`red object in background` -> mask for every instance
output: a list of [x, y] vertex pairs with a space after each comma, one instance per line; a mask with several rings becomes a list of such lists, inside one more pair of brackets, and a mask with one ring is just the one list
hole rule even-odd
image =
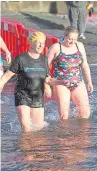
[[[1, 18], [1, 36], [6, 44], [8, 48], [11, 53], [12, 59], [13, 59], [18, 55], [22, 53], [27, 52], [30, 46], [28, 42], [28, 37], [32, 34], [34, 33], [32, 32], [39, 31], [31, 28], [25, 28], [20, 22], [12, 20], [5, 18]], [[59, 42], [59, 39], [51, 35], [45, 34], [46, 36], [46, 42], [45, 47], [42, 53], [44, 55], [46, 55], [49, 48], [52, 44]], [[15, 84], [13, 83], [8, 83], [6, 86], [5, 91], [6, 92], [4, 93], [9, 92], [13, 93]], [[50, 70], [50, 73], [52, 76], [53, 72], [53, 65], [52, 63]], [[1, 54], [3, 58], [5, 55], [5, 54], [1, 49]], [[45, 100], [47, 101], [51, 100], [46, 98]], [[52, 96], [51, 99], [53, 99]]]
[[[28, 42], [28, 37], [32, 34], [34, 33], [32, 32], [38, 31], [38, 30], [30, 28], [25, 28], [24, 25], [17, 21], [8, 19], [9, 18], [1, 18], [1, 36], [6, 44], [8, 48], [11, 53], [12, 59], [13, 59], [18, 55], [22, 53], [27, 52], [30, 46]], [[59, 39], [51, 35], [47, 34], [45, 34], [46, 36], [46, 44], [44, 49], [42, 53], [44, 55], [46, 55], [49, 48], [52, 44], [59, 42]], [[53, 73], [53, 63], [50, 70], [51, 76]], [[3, 58], [5, 55], [5, 54], [1, 49], [1, 54]]]
[[[60, 42], [59, 41], [59, 39], [51, 35], [47, 35], [49, 34], [45, 35], [47, 36], [46, 43], [47, 50], [45, 51], [47, 51], [52, 44]], [[53, 62], [50, 67], [50, 75], [52, 76], [53, 75], [54, 67]]]
[[[20, 22], [12, 20], [5, 18], [1, 18], [1, 35], [9, 50], [11, 52], [12, 58], [16, 58], [14, 57], [18, 55], [18, 41], [23, 28], [25, 27], [20, 23]], [[2, 50], [2, 55], [4, 56], [5, 54]]]

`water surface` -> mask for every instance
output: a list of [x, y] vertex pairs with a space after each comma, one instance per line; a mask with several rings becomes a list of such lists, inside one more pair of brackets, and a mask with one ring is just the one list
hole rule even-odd
[[91, 110], [91, 116], [89, 120], [78, 120], [76, 117], [76, 110], [73, 104], [71, 102], [71, 109], [70, 113], [69, 120], [62, 123], [60, 123], [58, 119], [58, 115], [57, 106], [55, 101], [48, 101], [45, 105], [45, 119], [49, 124], [49, 126], [45, 128], [40, 131], [24, 134], [21, 132], [14, 105], [14, 97], [13, 95], [14, 83], [8, 83], [5, 87], [1, 97], [2, 102], [1, 107], [2, 113], [1, 122], [2, 144], [1, 157], [2, 171], [63, 171], [67, 171], [71, 170], [74, 171], [78, 171], [97, 170], [97, 79], [96, 75], [97, 71], [97, 65], [90, 65], [93, 81], [94, 86], [94, 90], [93, 94], [89, 95]]

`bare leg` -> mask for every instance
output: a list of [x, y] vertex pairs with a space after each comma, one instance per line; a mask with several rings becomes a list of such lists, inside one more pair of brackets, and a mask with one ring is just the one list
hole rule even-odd
[[59, 113], [60, 115], [60, 119], [63, 120], [68, 119], [69, 112], [70, 102], [70, 93], [69, 88], [68, 90], [65, 86], [61, 85], [57, 85], [55, 88], [56, 95], [56, 99], [58, 106]]
[[31, 130], [31, 124], [30, 111], [30, 107], [23, 105], [19, 105], [21, 106], [16, 107], [18, 117], [22, 128], [23, 128], [24, 132], [30, 132]]
[[33, 122], [38, 125], [43, 125], [44, 123], [44, 108], [31, 108], [30, 116], [31, 116]]
[[77, 107], [78, 111], [78, 116], [81, 118], [89, 118], [90, 116], [90, 111], [89, 100], [88, 95], [85, 84], [83, 83], [85, 82], [81, 82], [79, 86], [76, 88], [75, 89], [75, 90], [71, 92], [71, 96], [73, 101]]

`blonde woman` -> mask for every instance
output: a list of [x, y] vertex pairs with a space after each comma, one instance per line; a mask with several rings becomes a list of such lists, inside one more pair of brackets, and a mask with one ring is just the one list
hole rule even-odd
[[10, 70], [6, 72], [0, 80], [0, 88], [2, 89], [6, 82], [15, 74], [17, 74], [17, 80], [14, 94], [15, 96], [15, 104], [18, 116], [21, 126], [25, 132], [29, 132], [32, 130], [31, 125], [31, 118], [33, 122], [33, 123], [41, 127], [44, 125], [44, 97], [43, 99], [44, 93], [44, 89], [46, 94], [49, 96], [51, 95], [51, 91], [50, 86], [45, 83], [46, 76], [49, 81], [49, 74], [47, 58], [45, 56], [41, 55], [42, 50], [43, 51], [45, 44], [46, 36], [41, 32], [35, 32], [29, 39], [30, 47], [29, 51], [25, 53], [21, 54], [15, 58], [15, 59], [12, 63], [9, 69]]
[[[54, 87], [54, 89], [58, 106], [60, 117], [63, 120], [68, 119], [70, 103], [70, 99], [72, 99], [78, 110], [78, 117], [83, 118], [89, 118], [90, 116], [90, 109], [88, 95], [87, 91], [88, 90], [89, 93], [93, 92], [93, 88], [91, 76], [89, 66], [87, 62], [86, 54], [84, 46], [82, 43], [77, 41], [78, 35], [79, 35], [78, 30], [73, 27], [70, 27], [66, 28], [64, 36], [64, 41], [61, 45], [61, 43], [57, 43], [51, 46], [48, 52], [48, 57], [49, 65], [51, 65], [53, 61], [54, 65], [54, 72], [53, 77], [56, 78], [56, 84]], [[87, 82], [87, 88], [86, 90], [86, 86], [84, 82], [82, 72], [83, 72]]]

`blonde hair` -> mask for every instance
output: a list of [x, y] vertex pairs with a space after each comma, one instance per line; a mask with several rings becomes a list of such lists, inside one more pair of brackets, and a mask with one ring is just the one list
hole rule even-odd
[[66, 28], [64, 34], [66, 36], [67, 36], [71, 33], [75, 33], [79, 34], [78, 30], [74, 27], [72, 27], [70, 26]]
[[29, 43], [31, 44], [36, 41], [39, 40], [43, 39], [46, 40], [46, 37], [44, 33], [40, 32], [36, 31], [38, 32], [34, 32], [28, 39]]

